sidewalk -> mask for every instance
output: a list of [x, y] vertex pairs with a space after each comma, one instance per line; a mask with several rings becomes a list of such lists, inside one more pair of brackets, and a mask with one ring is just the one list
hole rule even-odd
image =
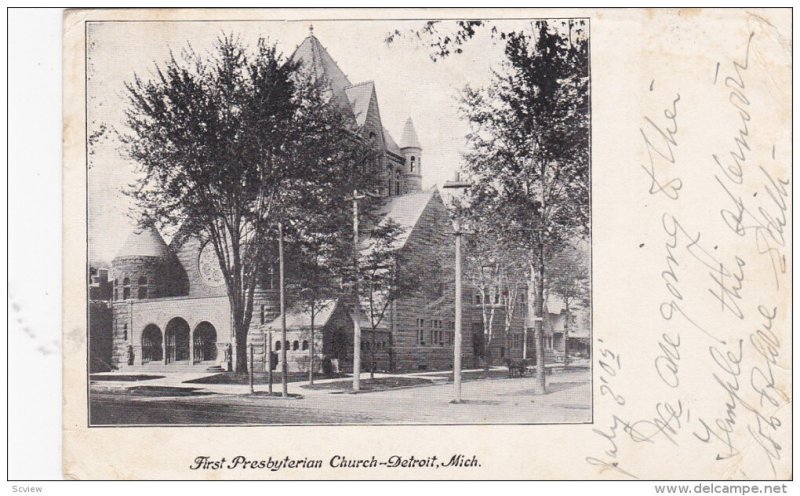
[[[195, 373], [168, 373], [159, 378], [135, 381], [116, 381], [110, 380], [92, 381], [90, 390], [100, 392], [121, 392], [125, 390], [142, 386], [193, 389], [197, 391], [225, 395], [245, 395], [250, 393], [250, 384], [224, 384], [186, 383], [195, 380], [217, 375], [219, 372], [197, 372]], [[384, 393], [399, 389], [422, 388], [451, 383], [449, 376], [453, 372], [446, 370], [404, 373], [374, 373], [375, 379], [396, 377], [413, 378], [423, 378], [431, 381], [431, 384], [424, 384], [391, 389], [387, 391], [366, 391], [358, 394], [371, 394]], [[305, 397], [324, 396], [333, 394], [340, 395], [343, 390], [333, 389], [313, 389], [305, 388], [311, 383], [307, 380], [288, 383], [287, 393]], [[353, 380], [352, 374], [344, 377], [315, 379], [313, 384], [323, 384]], [[131, 372], [106, 372], [91, 375], [108, 377], [119, 376], [131, 376]], [[257, 383], [253, 385], [255, 391], [265, 393], [269, 385]], [[283, 389], [279, 379], [273, 383], [273, 393], [280, 393]], [[464, 382], [478, 382], [506, 380], [502, 378], [472, 379]], [[462, 369], [462, 373], [482, 373], [485, 368]], [[547, 369], [555, 371], [563, 368], [563, 364], [546, 364]], [[507, 368], [503, 366], [493, 366], [488, 370], [506, 372]], [[362, 372], [360, 377], [363, 382], [370, 378], [370, 372]], [[531, 377], [535, 372], [535, 367], [529, 367]], [[570, 366], [581, 367], [576, 363], [571, 363]]]

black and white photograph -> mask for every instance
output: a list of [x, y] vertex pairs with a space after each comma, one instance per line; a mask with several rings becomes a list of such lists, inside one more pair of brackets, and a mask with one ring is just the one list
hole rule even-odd
[[8, 9], [8, 186], [7, 487], [10, 493], [126, 492], [126, 481], [150, 481], [172, 492], [215, 493], [231, 489], [296, 490], [288, 481], [314, 481], [325, 494], [406, 491], [392, 482], [437, 482], [438, 491], [496, 491], [636, 494], [789, 494], [793, 475], [793, 16], [792, 6], [672, 8], [482, 6], [408, 7], [272, 6]]
[[369, 425], [579, 424], [592, 423], [592, 245], [590, 23], [587, 17], [466, 19], [114, 21], [85, 22], [86, 282], [88, 427], [365, 424]]

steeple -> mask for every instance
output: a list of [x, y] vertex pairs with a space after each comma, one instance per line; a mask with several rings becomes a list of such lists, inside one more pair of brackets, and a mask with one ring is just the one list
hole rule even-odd
[[325, 48], [314, 34], [312, 24], [309, 28], [309, 34], [298, 47], [290, 58], [294, 62], [301, 62], [301, 70], [311, 75], [318, 80], [325, 81], [329, 84], [333, 97], [343, 110], [350, 111], [345, 90], [353, 85]]
[[404, 128], [403, 132], [401, 137], [400, 144], [401, 149], [410, 148], [415, 148], [421, 150], [422, 148], [419, 142], [413, 123], [412, 119], [409, 117], [406, 122]]
[[411, 118], [409, 117], [406, 121], [399, 145], [405, 159], [404, 170], [404, 174], [405, 192], [410, 193], [421, 191], [422, 168], [421, 167], [421, 155], [422, 149]]

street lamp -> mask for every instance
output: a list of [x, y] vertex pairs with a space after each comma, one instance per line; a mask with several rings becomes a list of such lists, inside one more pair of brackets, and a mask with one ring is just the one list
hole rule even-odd
[[[454, 364], [454, 376], [455, 398], [451, 403], [462, 403], [461, 392], [461, 359], [462, 337], [462, 272], [461, 249], [461, 239], [462, 233], [460, 219], [456, 218], [454, 225], [455, 247], [455, 321]], [[460, 180], [458, 172], [456, 172], [454, 180], [450, 181], [446, 181], [443, 187], [447, 189], [465, 189], [471, 187], [471, 183]]]

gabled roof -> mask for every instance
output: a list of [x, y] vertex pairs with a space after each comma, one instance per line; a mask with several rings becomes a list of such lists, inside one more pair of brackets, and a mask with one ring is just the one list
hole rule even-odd
[[420, 144], [411, 118], [409, 117], [406, 122], [404, 128], [400, 141], [400, 148], [422, 148]]
[[363, 127], [369, 111], [370, 105], [375, 89], [373, 81], [368, 81], [357, 85], [351, 86], [344, 90], [354, 115], [359, 128]]
[[[354, 118], [358, 129], [363, 127], [370, 110], [370, 106], [373, 99], [377, 102], [376, 88], [373, 82], [369, 81], [353, 85], [325, 48], [315, 36], [310, 35], [300, 44], [291, 57], [291, 61], [300, 61], [304, 69], [311, 72], [314, 77], [320, 80], [327, 81], [330, 86], [333, 98], [337, 105]], [[401, 147], [421, 147], [410, 119], [406, 122], [406, 126], [399, 146], [383, 126], [383, 137], [386, 150], [402, 157]], [[409, 125], [411, 130], [408, 135]]]
[[[298, 330], [309, 329], [311, 325], [311, 318], [310, 311], [306, 310], [289, 310], [286, 315], [286, 326], [287, 330]], [[328, 300], [324, 301], [325, 307], [315, 315], [314, 323], [315, 329], [321, 330], [328, 322], [334, 314], [344, 303], [341, 298], [338, 300]], [[363, 329], [371, 329], [371, 324], [362, 307], [358, 313], [359, 326]], [[266, 326], [273, 328], [273, 331], [281, 329], [281, 318], [280, 315]], [[386, 323], [382, 322], [378, 325], [378, 329], [386, 329]], [[350, 317], [352, 321], [352, 315]]]
[[402, 152], [400, 148], [395, 141], [387, 129], [383, 126], [383, 132], [387, 151], [391, 152], [397, 155], [402, 157]]
[[403, 247], [425, 209], [437, 192], [434, 187], [429, 190], [391, 197], [387, 203], [382, 206], [379, 212], [384, 219], [390, 219], [400, 225], [403, 231], [396, 241], [396, 248], [398, 249]]
[[[286, 325], [288, 330], [297, 330], [310, 328], [311, 324], [311, 313], [307, 310], [290, 310], [286, 312]], [[321, 310], [318, 310], [314, 320], [315, 329], [320, 329], [326, 324], [333, 313], [337, 305], [337, 300], [326, 300], [320, 303]], [[267, 325], [274, 330], [281, 329], [281, 319], [280, 315], [274, 320]]]
[[127, 238], [114, 258], [137, 257], [159, 257], [163, 258], [168, 256], [169, 250], [167, 245], [157, 230], [153, 226], [132, 232]]

